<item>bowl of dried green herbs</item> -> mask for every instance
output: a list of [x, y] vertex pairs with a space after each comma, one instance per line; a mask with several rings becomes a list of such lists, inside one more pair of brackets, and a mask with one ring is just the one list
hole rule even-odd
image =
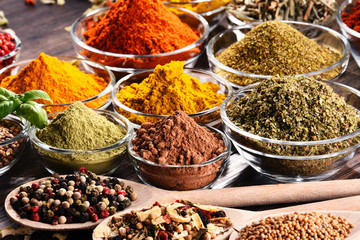
[[286, 182], [320, 180], [329, 177], [346, 165], [349, 160], [353, 158], [360, 147], [360, 91], [336, 82], [322, 81], [304, 77], [274, 77], [242, 89], [228, 97], [222, 105], [220, 112], [224, 125], [224, 131], [231, 140], [238, 151], [254, 169], [278, 181]]
[[301, 22], [289, 21], [269, 21], [252, 23], [226, 30], [213, 37], [206, 48], [211, 70], [227, 80], [235, 87], [240, 88], [272, 77], [277, 75], [286, 76], [294, 75], [299, 76], [311, 76], [317, 79], [332, 81], [336, 79], [346, 70], [350, 55], [350, 46], [346, 38], [339, 33], [329, 28], [323, 26]]

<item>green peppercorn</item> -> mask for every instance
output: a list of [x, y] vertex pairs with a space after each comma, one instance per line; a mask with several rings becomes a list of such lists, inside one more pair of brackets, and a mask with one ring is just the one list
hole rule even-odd
[[123, 202], [125, 205], [125, 207], [129, 207], [131, 204], [131, 202], [129, 198], [125, 197], [123, 201]]
[[85, 213], [87, 211], [88, 207], [84, 204], [80, 204], [78, 207], [78, 209], [81, 213]]
[[109, 214], [111, 215], [115, 214], [117, 209], [115, 208], [117, 207], [111, 206], [109, 209]]
[[47, 216], [50, 218], [54, 217], [54, 212], [52, 210], [48, 210], [47, 212]]
[[126, 189], [126, 193], [129, 194], [133, 193], [134, 192], [132, 187], [131, 186], [127, 186]]

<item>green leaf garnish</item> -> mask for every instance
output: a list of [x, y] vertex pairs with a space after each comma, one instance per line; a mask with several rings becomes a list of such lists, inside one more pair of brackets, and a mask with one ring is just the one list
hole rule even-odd
[[25, 119], [34, 125], [38, 128], [43, 128], [47, 123], [47, 115], [46, 111], [42, 108], [40, 104], [39, 104], [30, 100], [40, 99], [49, 100], [52, 104], [52, 101], [48, 94], [40, 90], [33, 90], [26, 92], [23, 94], [16, 94], [4, 88], [0, 87], [0, 120], [6, 116], [11, 113], [16, 112], [17, 116]]
[[36, 102], [28, 101], [23, 103], [17, 108], [16, 112], [17, 116], [21, 117], [32, 123], [32, 124], [41, 129], [44, 128], [47, 123], [47, 114], [45, 110], [38, 104]]

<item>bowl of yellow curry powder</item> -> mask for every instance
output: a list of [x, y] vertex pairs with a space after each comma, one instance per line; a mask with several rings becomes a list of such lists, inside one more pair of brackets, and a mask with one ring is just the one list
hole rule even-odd
[[112, 72], [102, 65], [91, 61], [79, 58], [62, 56], [54, 57], [41, 53], [36, 59], [17, 62], [0, 70], [0, 86], [16, 93], [21, 94], [30, 90], [41, 90], [47, 93], [51, 98], [53, 102], [45, 100], [34, 100], [41, 104], [48, 114], [49, 114], [67, 109], [73, 102], [80, 101], [87, 106], [94, 109], [104, 109], [111, 104], [110, 98], [110, 94], [115, 83], [115, 78]]
[[310, 76], [322, 80], [332, 81], [337, 79], [346, 69], [349, 61], [350, 53], [350, 46], [346, 38], [339, 33], [333, 30], [323, 26], [301, 22], [291, 21], [266, 21], [247, 24], [230, 29], [220, 33], [211, 39], [207, 47], [207, 53], [211, 70], [229, 81], [233, 87], [241, 88], [272, 77], [273, 76], [302, 76], [306, 77]]
[[227, 96], [232, 93], [232, 87], [222, 78], [208, 71], [197, 69], [184, 69], [184, 61], [173, 61], [164, 65], [158, 65], [155, 69], [135, 74], [131, 74], [121, 79], [115, 86], [112, 92], [112, 101], [116, 112], [128, 118], [133, 124], [134, 128], [139, 128], [142, 123], [147, 122], [155, 122], [172, 114], [177, 110], [183, 110], [198, 123], [214, 126], [221, 122], [219, 112], [220, 106]]

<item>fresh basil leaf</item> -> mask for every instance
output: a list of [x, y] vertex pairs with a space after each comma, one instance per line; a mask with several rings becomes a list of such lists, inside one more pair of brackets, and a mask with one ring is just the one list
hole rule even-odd
[[2, 87], [0, 87], [0, 95], [2, 95], [6, 97], [6, 98], [15, 97], [16, 94], [13, 92], [6, 89]]
[[22, 98], [19, 99], [23, 102], [26, 102], [32, 100], [38, 99], [42, 99], [50, 101], [52, 104], [52, 101], [48, 94], [46, 92], [39, 90], [31, 90], [24, 93]]
[[0, 96], [0, 102], [4, 101], [8, 101], [9, 99], [8, 100], [5, 96], [1, 95]]
[[26, 101], [28, 102], [23, 102], [18, 108], [15, 113], [20, 117], [24, 118], [25, 119], [40, 129], [44, 128], [47, 123], [47, 114], [45, 110], [38, 104], [34, 102], [30, 101]]
[[6, 100], [1, 102], [0, 103], [0, 119], [1, 119], [15, 111], [20, 104], [20, 103], [16, 101]]

